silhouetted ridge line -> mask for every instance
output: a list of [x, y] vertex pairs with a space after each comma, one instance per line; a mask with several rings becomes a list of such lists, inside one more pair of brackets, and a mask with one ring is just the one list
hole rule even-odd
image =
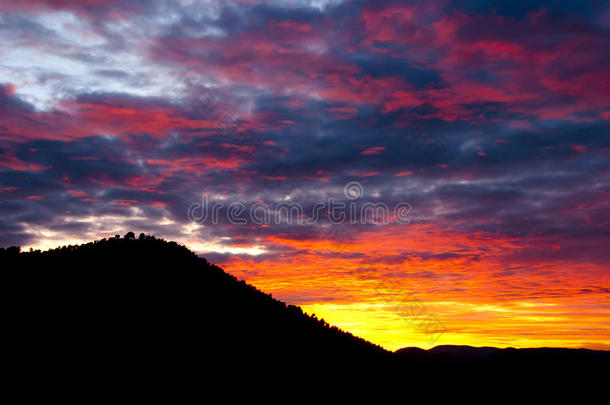
[[18, 333], [17, 340], [24, 349], [23, 355], [33, 360], [80, 362], [84, 352], [88, 362], [107, 364], [112, 362], [141, 370], [157, 370], [196, 364], [235, 365], [246, 366], [270, 364], [280, 368], [291, 369], [307, 364], [328, 368], [342, 365], [387, 362], [394, 358], [392, 353], [303, 312], [298, 306], [288, 305], [244, 282], [238, 280], [181, 245], [141, 234], [137, 239], [132, 232], [124, 236], [73, 246], [65, 246], [43, 252], [37, 251], [21, 252], [16, 248], [0, 249], [4, 272], [15, 296], [13, 317]]
[[398, 357], [410, 361], [412, 366], [421, 370], [432, 371], [442, 371], [446, 373], [458, 372], [462, 373], [481, 372], [501, 372], [505, 374], [518, 375], [548, 373], [552, 375], [559, 374], [569, 375], [577, 370], [583, 374], [594, 372], [602, 366], [610, 364], [610, 352], [584, 349], [550, 348], [524, 348], [520, 349], [512, 348], [479, 347], [452, 345], [440, 345], [427, 350], [414, 347], [408, 347], [400, 349], [395, 352]]

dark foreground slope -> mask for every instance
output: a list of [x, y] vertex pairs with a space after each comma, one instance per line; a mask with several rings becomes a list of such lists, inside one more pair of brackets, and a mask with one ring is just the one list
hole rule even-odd
[[441, 347], [427, 351], [411, 348], [392, 353], [303, 313], [300, 308], [283, 303], [226, 273], [178, 244], [142, 235], [137, 239], [130, 235], [126, 238], [115, 238], [43, 252], [20, 252], [16, 249], [0, 249], [0, 267], [7, 315], [4, 322], [5, 353], [12, 375], [56, 376], [72, 384], [80, 378], [91, 380], [110, 377], [129, 383], [136, 380], [195, 382], [210, 374], [240, 381], [250, 378], [264, 379], [299, 374], [330, 377], [344, 375], [391, 380], [399, 387], [419, 381], [435, 382], [453, 379], [472, 379], [475, 375], [496, 377], [501, 374], [521, 378], [528, 372], [546, 374], [554, 372], [561, 375], [587, 372], [609, 366], [609, 352], [539, 349], [511, 350]]
[[311, 366], [328, 371], [341, 367], [356, 371], [366, 365], [382, 365], [394, 360], [392, 353], [303, 313], [299, 307], [285, 304], [226, 273], [178, 244], [143, 235], [139, 238], [115, 238], [42, 252], [18, 253], [16, 249], [2, 250], [1, 259], [5, 287], [10, 291], [11, 336], [15, 338], [13, 348], [24, 364], [34, 364], [38, 367], [64, 365], [90, 371], [110, 367], [117, 373], [129, 370], [135, 374], [173, 374], [195, 369], [224, 369], [234, 373], [271, 368], [282, 373], [301, 372]]

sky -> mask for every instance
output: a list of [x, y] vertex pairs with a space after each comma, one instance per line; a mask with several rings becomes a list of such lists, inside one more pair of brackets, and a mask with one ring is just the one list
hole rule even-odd
[[339, 0], [245, 1], [3, 0], [0, 4], [0, 246], [44, 249], [89, 241], [132, 231], [178, 241], [256, 287], [346, 330], [392, 350], [407, 346], [431, 347], [440, 344], [528, 347], [553, 346], [610, 349], [610, 16], [608, 1], [429, 1], [343, 1]]

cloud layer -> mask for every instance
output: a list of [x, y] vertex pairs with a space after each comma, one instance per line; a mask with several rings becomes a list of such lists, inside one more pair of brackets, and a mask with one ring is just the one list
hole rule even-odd
[[[447, 342], [522, 346], [559, 345], [600, 347], [609, 343], [610, 307], [610, 96], [610, 7], [593, 1], [498, 2], [493, 8], [485, 1], [337, 1], [323, 2], [101, 1], [8, 1], [0, 3], [0, 234], [0, 244], [43, 248], [135, 230], [180, 241], [259, 287], [389, 348], [426, 343], [426, 337], [400, 318], [374, 288], [380, 280], [398, 280], [402, 283], [393, 300], [414, 292], [448, 326]], [[354, 180], [363, 186], [357, 204], [410, 204], [410, 224], [330, 224], [326, 217], [314, 224], [235, 224], [225, 219], [229, 204], [297, 202], [309, 209], [328, 198], [349, 202], [343, 187]], [[224, 202], [218, 223], [196, 224], [188, 218], [186, 210], [206, 192], [211, 201]]]

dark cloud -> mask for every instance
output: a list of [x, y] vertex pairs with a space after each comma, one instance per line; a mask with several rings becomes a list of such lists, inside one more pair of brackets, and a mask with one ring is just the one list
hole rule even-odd
[[[114, 215], [125, 218], [123, 223], [167, 234], [187, 224], [186, 209], [206, 191], [227, 201], [276, 203], [297, 190], [306, 209], [330, 196], [343, 198], [343, 186], [350, 181], [360, 181], [366, 193], [359, 202], [410, 203], [424, 223], [432, 222], [454, 234], [482, 232], [501, 237], [608, 241], [601, 229], [607, 225], [609, 99], [603, 93], [609, 35], [593, 19], [597, 5], [586, 3], [575, 12], [576, 2], [528, 4], [471, 2], [355, 2], [319, 9], [305, 6], [289, 8], [267, 4], [224, 4], [211, 14], [164, 2], [72, 4], [65, 2], [33, 2], [28, 8], [9, 1], [0, 28], [16, 37], [27, 31], [32, 37], [26, 45], [46, 49], [62, 48], [61, 29], [50, 29], [24, 12], [47, 13], [53, 9], [73, 11], [107, 41], [102, 46], [71, 47], [62, 54], [91, 67], [94, 77], [151, 90], [148, 95], [97, 89], [68, 90], [53, 108], [36, 110], [11, 83], [0, 86], [0, 184], [2, 199], [3, 226], [18, 244], [29, 239], [26, 223], [77, 235], [95, 226], [58, 220], [65, 213], [86, 218]], [[340, 235], [324, 234], [319, 226], [295, 227], [277, 223], [264, 229], [232, 226], [227, 221], [199, 230], [201, 237], [222, 239], [225, 246], [248, 246], [262, 240], [275, 257], [286, 251], [271, 241], [276, 236], [296, 241], [320, 239], [339, 240]], [[161, 78], [106, 66], [113, 56], [108, 50], [131, 50], [134, 28], [110, 29], [114, 20], [122, 18], [140, 25], [149, 37], [133, 52], [158, 69], [174, 69], [161, 94], [152, 90]], [[400, 253], [377, 260], [396, 263], [411, 259], [443, 261], [469, 255], [467, 253]], [[568, 260], [563, 250], [522, 251], [522, 257]], [[74, 80], [69, 74], [45, 71], [38, 75], [39, 84]], [[346, 233], [360, 234], [370, 226], [353, 224]], [[148, 221], [133, 219], [135, 207]], [[592, 254], [599, 263], [604, 252]], [[577, 255], [578, 248], [564, 250]], [[162, 10], [173, 18], [157, 14]]]

